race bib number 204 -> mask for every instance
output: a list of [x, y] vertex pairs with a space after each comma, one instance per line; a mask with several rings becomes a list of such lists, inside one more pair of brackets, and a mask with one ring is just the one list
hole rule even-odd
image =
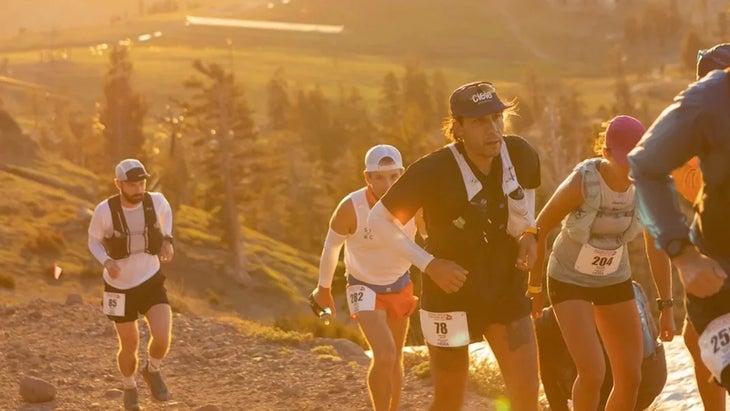
[[431, 345], [441, 347], [459, 347], [468, 345], [470, 340], [466, 313], [462, 311], [438, 313], [426, 311], [421, 308], [420, 316], [422, 332], [425, 340]]
[[597, 276], [609, 275], [617, 271], [622, 260], [623, 246], [613, 250], [606, 250], [595, 248], [588, 244], [584, 244], [581, 249], [577, 258], [574, 268], [578, 271], [585, 274]]

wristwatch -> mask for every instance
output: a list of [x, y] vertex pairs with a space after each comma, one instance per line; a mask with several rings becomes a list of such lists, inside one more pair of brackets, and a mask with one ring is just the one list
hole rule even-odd
[[664, 300], [659, 298], [656, 299], [656, 300], [658, 308], [660, 311], [666, 308], [670, 308], [673, 307], [673, 299]]
[[680, 255], [688, 247], [693, 245], [686, 237], [681, 239], [675, 239], [671, 240], [665, 245], [664, 249], [667, 254], [670, 258], [674, 258]]
[[172, 235], [166, 235], [162, 237], [162, 240], [167, 240], [172, 245], [174, 245], [174, 243]]

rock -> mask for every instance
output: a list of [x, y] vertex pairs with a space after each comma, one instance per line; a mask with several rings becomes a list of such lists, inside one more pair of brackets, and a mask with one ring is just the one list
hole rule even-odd
[[104, 395], [104, 398], [109, 399], [115, 399], [122, 398], [123, 394], [124, 394], [122, 390], [118, 389], [111, 389], [107, 391], [106, 391]]
[[83, 304], [83, 298], [81, 295], [77, 294], [69, 294], [66, 299], [65, 305], [74, 305]]
[[50, 401], [54, 399], [56, 394], [56, 389], [54, 385], [42, 379], [34, 377], [25, 377], [20, 383], [20, 394], [25, 401], [31, 403], [37, 403]]
[[347, 361], [354, 361], [360, 364], [365, 365], [369, 364], [370, 360], [362, 348], [352, 341], [344, 339], [321, 338], [317, 338], [313, 341], [315, 345], [329, 345], [333, 346], [341, 358]]
[[32, 320], [40, 320], [43, 318], [43, 314], [39, 311], [33, 311], [28, 314], [28, 318]]

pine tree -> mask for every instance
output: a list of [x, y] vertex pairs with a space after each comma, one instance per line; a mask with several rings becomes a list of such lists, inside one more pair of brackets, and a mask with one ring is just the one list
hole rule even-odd
[[108, 156], [114, 164], [122, 159], [131, 157], [145, 160], [143, 149], [145, 138], [143, 131], [143, 123], [147, 109], [142, 96], [133, 90], [131, 83], [132, 67], [127, 48], [123, 46], [115, 46], [109, 52], [110, 65], [104, 80], [104, 98], [99, 115], [99, 121], [104, 127], [104, 134]]
[[289, 127], [289, 117], [291, 110], [291, 104], [288, 93], [288, 84], [284, 77], [284, 69], [278, 68], [267, 84], [268, 112], [269, 126], [274, 130], [282, 130]]
[[218, 214], [219, 226], [223, 232], [222, 238], [232, 252], [234, 260], [233, 267], [238, 280], [245, 285], [249, 285], [251, 280], [247, 271], [245, 255], [241, 239], [241, 232], [239, 202], [244, 198], [251, 184], [252, 170], [255, 166], [255, 144], [258, 134], [252, 118], [252, 112], [240, 86], [236, 82], [233, 74], [224, 70], [217, 64], [206, 65], [200, 61], [195, 61], [193, 65], [198, 74], [204, 75], [203, 79], [193, 78], [185, 82], [185, 86], [195, 92], [188, 106], [188, 114], [193, 120], [193, 127], [197, 132], [198, 136], [193, 143], [197, 148], [201, 177], [210, 183], [207, 194], [213, 203], [221, 208]]

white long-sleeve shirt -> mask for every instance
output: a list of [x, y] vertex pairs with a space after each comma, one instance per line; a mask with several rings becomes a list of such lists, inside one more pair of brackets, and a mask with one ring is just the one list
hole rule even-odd
[[[113, 287], [120, 289], [127, 289], [137, 286], [153, 276], [160, 268], [159, 256], [146, 254], [144, 234], [145, 223], [143, 206], [141, 202], [134, 207], [128, 208], [121, 206], [129, 229], [130, 239], [130, 255], [126, 258], [115, 260], [121, 269], [119, 277], [112, 279], [105, 268], [103, 272], [104, 280]], [[95, 258], [102, 264], [110, 258], [103, 245], [104, 238], [110, 238], [114, 233], [111, 211], [107, 200], [103, 200], [95, 209], [88, 230], [88, 248]], [[171, 235], [173, 222], [171, 206], [161, 193], [150, 192], [156, 214], [161, 231], [164, 236]]]

